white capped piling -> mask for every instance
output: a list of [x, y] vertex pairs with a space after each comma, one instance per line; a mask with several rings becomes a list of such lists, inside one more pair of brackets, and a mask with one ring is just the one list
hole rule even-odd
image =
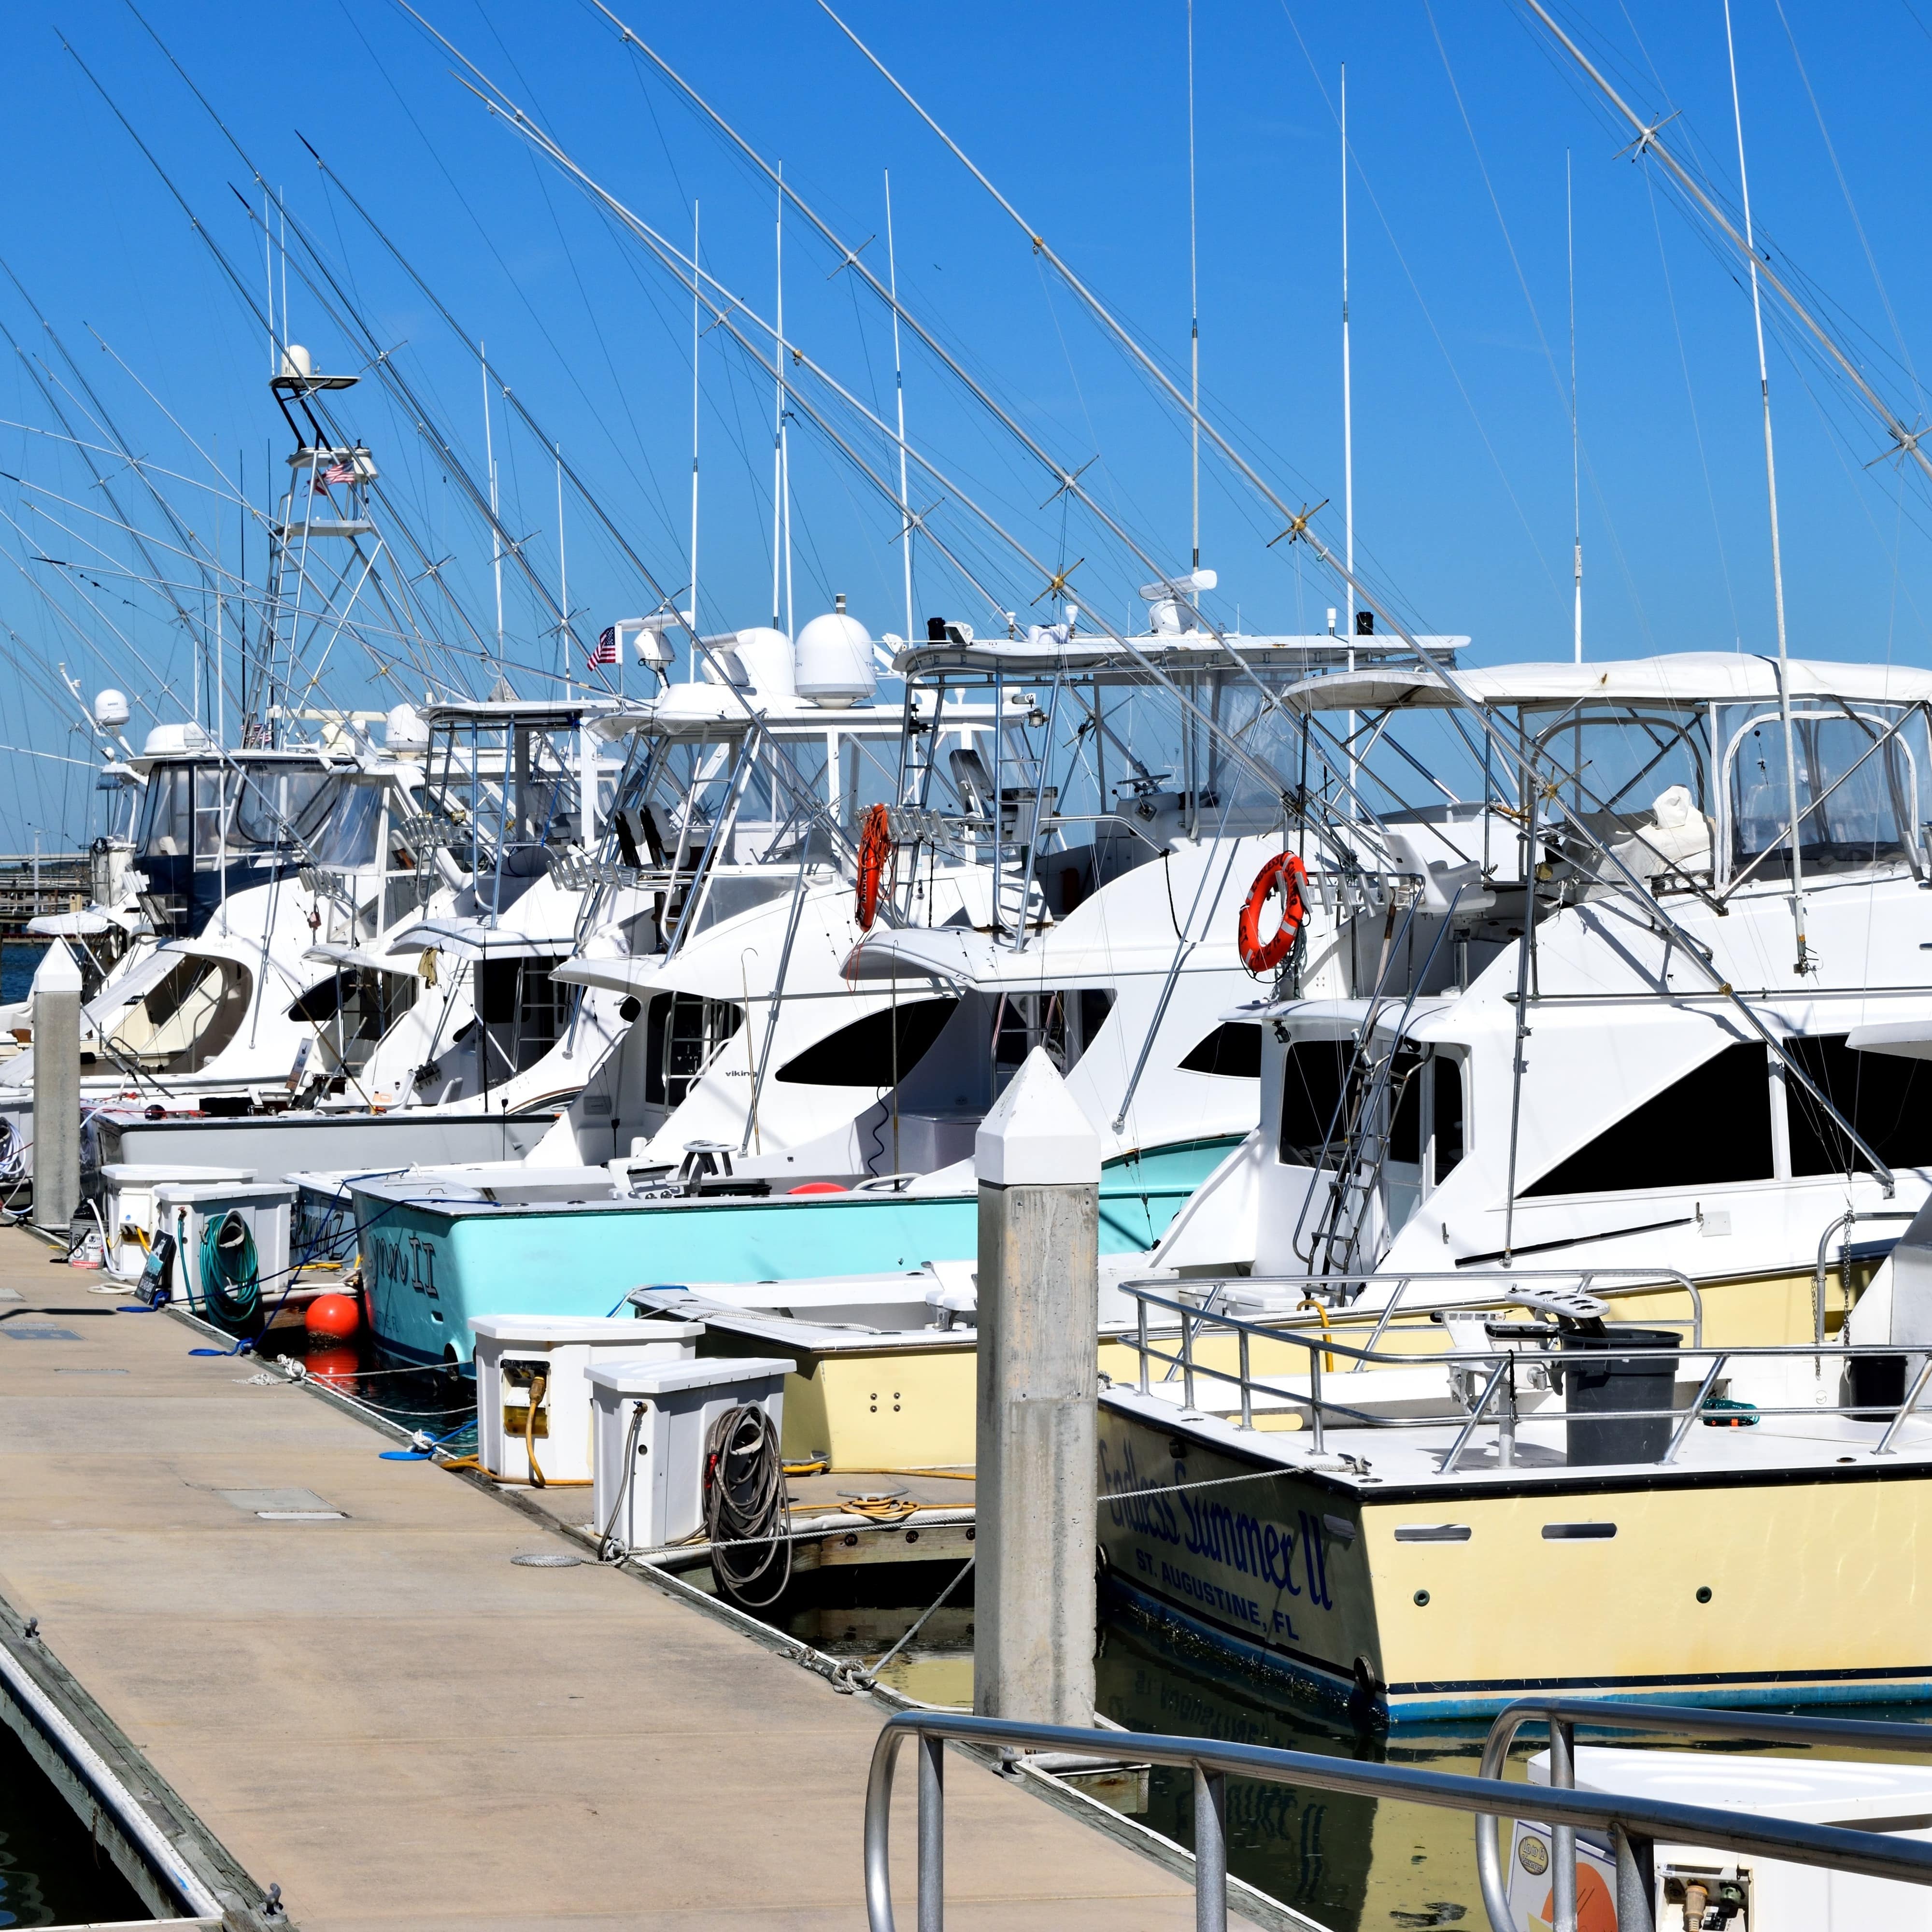
[[1043, 1050], [1035, 1048], [978, 1130], [978, 1313], [975, 1710], [985, 1715], [1085, 1726], [1092, 1724], [1095, 1694], [1096, 1493], [1098, 1138]]
[[32, 1139], [34, 1220], [38, 1227], [65, 1235], [80, 1202], [80, 1021], [82, 980], [79, 968], [63, 940], [56, 938], [51, 944], [32, 981], [34, 1097]]

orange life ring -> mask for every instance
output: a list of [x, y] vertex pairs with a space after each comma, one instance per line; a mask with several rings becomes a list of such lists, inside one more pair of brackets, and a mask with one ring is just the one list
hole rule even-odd
[[[1243, 965], [1256, 976], [1276, 970], [1288, 955], [1307, 917], [1307, 904], [1304, 890], [1308, 880], [1304, 864], [1298, 854], [1284, 853], [1269, 859], [1256, 878], [1240, 914], [1237, 944]], [[1281, 922], [1273, 937], [1264, 943], [1261, 938], [1261, 915], [1264, 904], [1278, 888], [1284, 901]]]
[[886, 806], [877, 802], [868, 808], [862, 820], [857, 856], [856, 891], [856, 918], [861, 931], [869, 931], [874, 922], [881, 886], [886, 882], [896, 856]]

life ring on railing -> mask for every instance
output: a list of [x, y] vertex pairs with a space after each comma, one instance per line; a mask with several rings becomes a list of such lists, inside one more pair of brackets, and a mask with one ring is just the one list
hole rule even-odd
[[896, 854], [886, 807], [880, 802], [869, 806], [862, 820], [857, 856], [856, 890], [856, 918], [861, 931], [869, 931], [874, 922], [880, 891], [893, 867]]
[[[1256, 976], [1276, 970], [1287, 957], [1306, 920], [1306, 872], [1302, 858], [1296, 854], [1285, 852], [1270, 858], [1257, 875], [1240, 912], [1238, 932], [1238, 947], [1244, 968]], [[1264, 943], [1260, 932], [1262, 908], [1278, 889], [1283, 901], [1281, 921], [1273, 937]]]

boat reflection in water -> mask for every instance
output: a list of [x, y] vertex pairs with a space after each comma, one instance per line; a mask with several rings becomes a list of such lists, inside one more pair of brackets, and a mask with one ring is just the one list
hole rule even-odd
[[[1228, 1794], [1228, 1868], [1234, 1875], [1339, 1932], [1482, 1922], [1471, 1822], [1461, 1814], [1284, 1786], [1230, 1780]], [[1103, 1717], [1128, 1728], [1474, 1774], [1486, 1726], [1472, 1720], [1407, 1730], [1394, 1737], [1319, 1712], [1288, 1687], [1249, 1671], [1142, 1600], [1106, 1592], [1097, 1668], [1097, 1705]], [[1185, 1845], [1192, 1844], [1193, 1784], [1186, 1770], [1154, 1767], [1138, 1822]]]

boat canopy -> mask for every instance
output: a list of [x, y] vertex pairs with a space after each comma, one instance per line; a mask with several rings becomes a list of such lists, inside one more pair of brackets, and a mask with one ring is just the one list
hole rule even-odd
[[[1246, 668], [1254, 671], [1315, 670], [1326, 664], [1346, 666], [1350, 658], [1411, 656], [1408, 645], [1390, 634], [1352, 639], [1326, 633], [1304, 637], [1198, 632], [1144, 636], [1130, 640], [1131, 649], [1100, 633], [1064, 641], [991, 638], [922, 644], [900, 649], [892, 661], [895, 673], [909, 681], [964, 674], [1038, 680], [1060, 674], [1076, 677], [1111, 676], [1144, 682], [1148, 663], [1172, 675]], [[1435, 656], [1451, 658], [1470, 641], [1467, 637], [1442, 635], [1419, 640]]]
[[[1421, 668], [1377, 668], [1312, 679], [1280, 694], [1286, 706], [1309, 711], [1455, 709], [1466, 699], [1486, 706], [1513, 709], [1570, 707], [1592, 704], [1689, 706], [1713, 702], [1778, 702], [1778, 668], [1775, 658], [1714, 652], [1678, 653], [1640, 659], [1586, 663], [1535, 663], [1460, 670], [1454, 692], [1438, 674]], [[1932, 671], [1907, 666], [1792, 659], [1789, 664], [1790, 693], [1795, 699], [1832, 699], [1904, 705], [1932, 701]]]

